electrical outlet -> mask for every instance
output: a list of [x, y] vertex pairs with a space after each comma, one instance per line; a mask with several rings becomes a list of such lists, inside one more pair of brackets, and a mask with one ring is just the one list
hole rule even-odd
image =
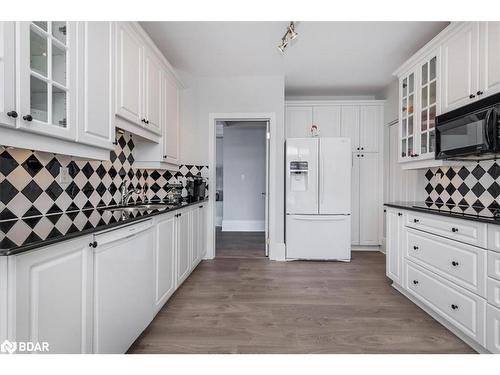
[[59, 183], [61, 186], [68, 185], [72, 182], [72, 178], [69, 173], [69, 169], [66, 167], [62, 167], [60, 168], [59, 179]]

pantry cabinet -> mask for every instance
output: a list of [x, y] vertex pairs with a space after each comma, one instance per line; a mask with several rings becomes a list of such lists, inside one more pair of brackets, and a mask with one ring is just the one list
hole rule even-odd
[[114, 127], [111, 118], [113, 96], [112, 87], [112, 77], [113, 41], [114, 24], [109, 22], [92, 22], [37, 21], [33, 22], [0, 22], [0, 35], [1, 47], [0, 58], [3, 94], [0, 98], [0, 132], [3, 145], [37, 150], [70, 155], [92, 159], [109, 159], [109, 150], [113, 149]]

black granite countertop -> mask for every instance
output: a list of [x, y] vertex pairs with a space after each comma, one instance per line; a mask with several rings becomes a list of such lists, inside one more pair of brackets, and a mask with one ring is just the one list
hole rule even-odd
[[[35, 217], [28, 217], [6, 221], [0, 221], [0, 256], [14, 255], [59, 242], [105, 230], [173, 211], [209, 201], [205, 200], [193, 202], [185, 202], [175, 205], [169, 205], [164, 209], [152, 209], [130, 213], [111, 210], [119, 206], [109, 207], [101, 207]], [[146, 202], [150, 203], [161, 203], [159, 202]]]
[[500, 225], [500, 210], [493, 208], [486, 208], [482, 206], [466, 206], [441, 204], [437, 205], [432, 202], [426, 202], [422, 201], [418, 202], [405, 202], [400, 201], [394, 202], [385, 203], [384, 206], [419, 212], [438, 215], [455, 218], [492, 224]]

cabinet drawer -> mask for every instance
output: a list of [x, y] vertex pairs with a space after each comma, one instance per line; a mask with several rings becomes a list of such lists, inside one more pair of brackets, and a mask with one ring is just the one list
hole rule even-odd
[[491, 251], [488, 251], [488, 276], [495, 279], [500, 280], [500, 253], [496, 253]]
[[484, 326], [485, 318], [486, 300], [464, 289], [459, 287], [413, 263], [407, 260], [405, 266], [406, 270], [405, 285], [408, 291], [440, 315], [458, 328], [465, 334], [469, 336], [480, 344], [484, 346]]
[[488, 249], [495, 251], [500, 252], [500, 225], [496, 225], [488, 224], [487, 228], [488, 232], [488, 234], [487, 245]]
[[486, 248], [487, 244], [486, 233], [487, 224], [482, 223], [451, 218], [438, 215], [420, 214], [421, 213], [408, 212], [406, 219], [406, 226], [418, 229], [466, 243], [481, 247]]
[[441, 237], [407, 228], [406, 244], [405, 249], [405, 256], [415, 262], [467, 289], [484, 297], [486, 296], [486, 271], [487, 251], [479, 248]]
[[487, 295], [488, 303], [500, 308], [500, 281], [495, 280], [491, 278], [488, 278], [487, 284]]
[[486, 348], [491, 352], [496, 354], [500, 354], [500, 310], [488, 304], [487, 309], [487, 321], [486, 325], [487, 329], [487, 337]]

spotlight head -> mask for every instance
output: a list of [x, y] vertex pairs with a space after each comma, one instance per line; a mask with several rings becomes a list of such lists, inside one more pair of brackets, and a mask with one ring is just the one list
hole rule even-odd
[[290, 39], [291, 40], [295, 39], [298, 35], [298, 34], [295, 30], [295, 23], [292, 21], [289, 26], [288, 28], [288, 32]]
[[285, 51], [288, 44], [286, 43], [281, 43], [278, 47], [277, 45], [278, 50], [282, 53], [284, 54]]

